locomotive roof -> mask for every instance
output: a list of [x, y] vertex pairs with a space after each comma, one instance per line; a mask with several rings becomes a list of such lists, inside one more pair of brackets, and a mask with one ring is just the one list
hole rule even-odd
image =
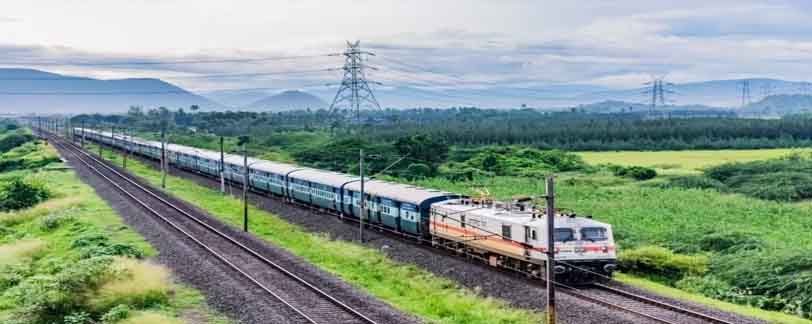
[[[505, 223], [524, 225], [529, 224], [536, 226], [541, 226], [547, 223], [544, 214], [533, 218], [533, 213], [529, 211], [509, 210], [502, 207], [497, 207], [495, 203], [488, 206], [482, 205], [466, 204], [460, 203], [464, 200], [456, 199], [441, 202], [433, 206], [449, 212], [449, 214], [455, 213], [464, 214], [469, 216], [479, 216], [487, 219], [496, 220]], [[586, 226], [605, 227], [609, 227], [608, 224], [589, 218], [576, 216], [572, 217], [558, 213], [555, 221], [556, 227], [572, 227], [577, 226], [582, 227]]]

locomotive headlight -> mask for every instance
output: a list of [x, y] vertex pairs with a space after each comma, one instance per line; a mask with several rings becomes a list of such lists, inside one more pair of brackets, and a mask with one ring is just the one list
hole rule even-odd
[[605, 245], [602, 248], [602, 252], [604, 253], [608, 253], [609, 249], [609, 247]]
[[586, 252], [586, 249], [583, 247], [575, 247], [574, 251], [577, 253], [582, 253]]

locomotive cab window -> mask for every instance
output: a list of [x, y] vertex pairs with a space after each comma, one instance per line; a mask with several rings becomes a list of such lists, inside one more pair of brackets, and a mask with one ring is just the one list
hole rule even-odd
[[574, 233], [572, 229], [566, 228], [556, 228], [554, 232], [554, 238], [555, 242], [564, 242], [573, 241], [574, 239]]
[[502, 237], [505, 239], [511, 239], [512, 235], [512, 229], [511, 225], [502, 225]]
[[581, 239], [594, 242], [604, 241], [608, 240], [607, 229], [602, 227], [587, 227], [581, 229]]

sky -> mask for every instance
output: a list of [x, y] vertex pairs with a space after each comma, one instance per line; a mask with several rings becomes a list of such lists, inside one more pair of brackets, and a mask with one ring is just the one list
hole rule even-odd
[[[694, 0], [672, 1], [603, 0], [599, 1], [465, 0], [358, 0], [352, 1], [270, 0], [217, 1], [201, 0], [4, 0], [0, 6], [0, 66], [19, 66], [97, 78], [158, 77], [195, 91], [256, 88], [289, 89], [322, 87], [341, 78], [340, 72], [327, 70], [343, 65], [343, 57], [326, 55], [343, 51], [347, 40], [360, 40], [363, 47], [377, 55], [369, 58], [369, 77], [383, 83], [383, 87], [465, 88], [482, 89], [497, 86], [534, 87], [557, 85], [585, 85], [615, 89], [634, 88], [656, 76], [665, 76], [671, 83], [750, 77], [767, 77], [803, 81], [812, 79], [812, 4], [807, 1]], [[247, 63], [190, 64], [123, 66], [92, 66], [71, 64], [78, 62], [105, 62], [230, 59], [234, 58], [279, 58]], [[254, 73], [279, 73], [275, 75], [210, 76], [220, 74], [249, 74]], [[67, 64], [61, 65], [33, 65], [35, 61]]]

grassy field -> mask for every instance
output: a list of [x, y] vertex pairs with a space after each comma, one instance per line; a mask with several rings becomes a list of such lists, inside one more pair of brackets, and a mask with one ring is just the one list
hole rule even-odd
[[587, 162], [594, 165], [608, 163], [623, 165], [632, 165], [652, 167], [660, 169], [679, 169], [691, 171], [696, 171], [702, 168], [732, 162], [744, 162], [782, 157], [792, 153], [811, 154], [812, 150], [808, 149], [763, 149], [759, 150], [698, 150], [676, 151], [631, 151], [597, 152], [578, 152]]
[[[168, 270], [145, 259], [116, 258], [112, 264], [122, 276], [98, 278], [87, 277], [89, 281], [99, 281], [84, 292], [60, 297], [60, 292], [50, 289], [42, 292], [43, 299], [38, 299], [30, 292], [38, 280], [61, 280], [70, 279], [67, 273], [73, 269], [83, 269], [82, 265], [92, 260], [102, 260], [104, 256], [96, 256], [110, 252], [106, 248], [111, 246], [132, 252], [136, 251], [146, 258], [156, 255], [156, 251], [137, 233], [124, 224], [118, 214], [89, 187], [80, 181], [73, 172], [60, 163], [54, 163], [41, 170], [20, 170], [1, 174], [3, 178], [14, 177], [42, 180], [52, 194], [52, 198], [29, 209], [0, 213], [0, 316], [0, 323], [26, 323], [18, 313], [27, 309], [38, 309], [37, 303], [67, 304], [84, 311], [73, 314], [78, 317], [106, 311], [112, 307], [126, 305], [132, 316], [127, 321], [131, 323], [147, 323], [137, 318], [145, 315], [154, 320], [148, 323], [175, 323], [185, 322], [184, 317], [191, 315], [208, 323], [230, 323], [228, 319], [209, 310], [202, 295], [197, 291], [172, 281]], [[36, 154], [54, 155], [55, 151], [48, 146], [40, 145], [41, 151]], [[18, 293], [31, 294], [20, 300]], [[90, 242], [80, 247], [77, 241]], [[54, 309], [49, 315], [57, 316]]]
[[[284, 248], [327, 271], [364, 290], [399, 309], [435, 323], [543, 323], [542, 314], [510, 307], [503, 301], [480, 296], [474, 291], [460, 287], [450, 280], [439, 277], [411, 265], [394, 262], [379, 251], [348, 242], [334, 240], [327, 236], [310, 233], [263, 210], [250, 206], [251, 231], [259, 237]], [[205, 209], [222, 220], [234, 226], [242, 226], [242, 205], [239, 199], [223, 196], [219, 192], [178, 177], [168, 177], [166, 191]], [[160, 173], [144, 164], [132, 160], [128, 163], [131, 171], [154, 184], [160, 184]], [[120, 164], [120, 157], [116, 155], [111, 159]], [[106, 157], [111, 158], [108, 150]]]

